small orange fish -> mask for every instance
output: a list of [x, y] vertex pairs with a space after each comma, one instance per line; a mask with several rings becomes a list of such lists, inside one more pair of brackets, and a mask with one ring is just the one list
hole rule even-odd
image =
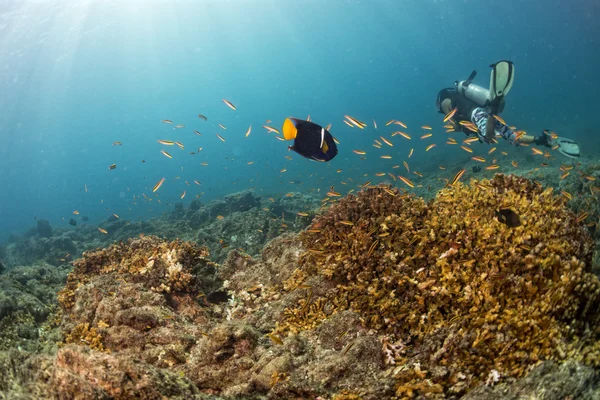
[[452, 180], [450, 184], [450, 186], [452, 186], [456, 184], [461, 178], [465, 173], [466, 171], [465, 169], [461, 169], [461, 170], [457, 172], [457, 173]]
[[474, 152], [473, 151], [472, 149], [466, 146], [461, 146], [462, 149], [470, 153]]
[[165, 145], [167, 145], [171, 146], [175, 144], [175, 142], [174, 141], [164, 140], [158, 140], [158, 143]]
[[353, 150], [354, 153], [360, 155], [365, 155], [366, 153], [365, 151], [359, 150]]
[[487, 170], [494, 170], [499, 168], [499, 166], [497, 165], [491, 165], [484, 168]]
[[220, 141], [224, 142], [226, 141], [223, 137], [218, 134], [215, 135], [220, 139], [218, 140], [222, 140]]
[[280, 131], [277, 129], [273, 127], [266, 125], [261, 126], [269, 132], [269, 133], [273, 133], [280, 134]]
[[425, 139], [431, 137], [432, 135], [432, 133], [429, 133], [425, 134], [420, 137], [421, 139]]
[[445, 116], [443, 120], [443, 123], [445, 123], [449, 121], [456, 113], [458, 109], [456, 107], [447, 114]]
[[396, 120], [395, 119], [393, 123], [397, 125], [401, 126], [405, 129], [407, 129], [407, 125], [400, 121]]
[[165, 180], [164, 176], [154, 187], [152, 191], [155, 192], [162, 186]]
[[435, 145], [437, 144], [431, 144], [426, 147], [426, 151], [428, 151], [437, 146]]
[[432, 130], [431, 126], [425, 125], [421, 127], [422, 129], [427, 130]]
[[539, 155], [543, 155], [543, 151], [540, 150], [536, 148], [532, 147], [532, 150], [533, 154]]
[[399, 175], [398, 178], [408, 186], [412, 188], [414, 188], [414, 185], [409, 179]]
[[161, 153], [167, 157], [171, 159], [172, 157], [172, 155], [171, 155], [167, 152], [165, 150], [161, 150]]
[[99, 227], [97, 228], [101, 233], [105, 234], [109, 233], [104, 229]]
[[252, 125], [250, 125], [245, 134], [245, 137], [248, 137], [250, 134], [252, 129]]
[[388, 145], [389, 146], [393, 147], [393, 144], [388, 140], [382, 136], [380, 136], [380, 137], [384, 143]]
[[413, 153], [413, 150], [415, 149], [411, 148], [408, 155], [408, 158], [412, 158], [411, 157]]
[[229, 101], [225, 99], [222, 99], [222, 100], [227, 106], [233, 110], [236, 110], [236, 107]]
[[392, 133], [392, 136], [399, 135], [403, 136], [405, 138], [410, 140], [411, 138], [408, 134], [400, 131], [397, 131]]
[[475, 156], [471, 158], [475, 161], [486, 163], [484, 162], [486, 162], [484, 158], [476, 156]]
[[186, 191], [184, 190], [180, 197], [180, 199], [183, 199], [185, 197], [186, 193]]
[[505, 121], [499, 116], [497, 115], [493, 115], [494, 118], [499, 122], [504, 125], [507, 125]]

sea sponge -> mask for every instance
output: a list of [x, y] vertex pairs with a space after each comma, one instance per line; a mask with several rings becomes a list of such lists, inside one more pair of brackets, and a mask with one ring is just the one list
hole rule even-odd
[[[575, 358], [593, 365], [600, 365], [596, 342], [600, 337], [600, 282], [591, 272], [593, 242], [585, 225], [565, 207], [563, 198], [527, 179], [513, 176], [497, 175], [491, 180], [471, 181], [470, 186], [460, 183], [442, 190], [427, 205], [423, 200], [385, 186], [371, 187], [341, 200], [314, 221], [300, 237], [307, 251], [301, 256], [299, 270], [295, 277], [319, 275], [332, 285], [324, 294], [303, 296], [296, 307], [287, 309], [271, 335], [276, 337], [311, 329], [338, 311], [350, 309], [358, 312], [364, 325], [384, 337], [382, 354], [397, 380], [397, 395], [436, 394], [457, 395], [486, 380], [492, 370], [503, 376], [521, 377], [539, 361]], [[390, 343], [402, 343], [402, 351], [390, 352]], [[297, 281], [287, 286], [295, 289], [304, 287]]]

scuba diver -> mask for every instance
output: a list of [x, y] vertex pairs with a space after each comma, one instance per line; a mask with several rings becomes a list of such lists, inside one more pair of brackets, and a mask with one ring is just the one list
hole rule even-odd
[[555, 148], [562, 154], [568, 157], [575, 158], [579, 157], [579, 146], [575, 141], [557, 136], [545, 130], [538, 136], [519, 134], [506, 125], [502, 119], [496, 117], [504, 110], [505, 104], [504, 98], [510, 90], [514, 81], [515, 69], [512, 62], [503, 60], [491, 65], [492, 70], [491, 74], [489, 90], [472, 83], [477, 73], [473, 71], [466, 81], [455, 81], [455, 87], [442, 89], [438, 94], [436, 104], [439, 112], [446, 115], [456, 110], [451, 120], [455, 126], [459, 125], [462, 131], [469, 136], [476, 132], [480, 142], [493, 143], [498, 135], [517, 147], [520, 143], [533, 144]]

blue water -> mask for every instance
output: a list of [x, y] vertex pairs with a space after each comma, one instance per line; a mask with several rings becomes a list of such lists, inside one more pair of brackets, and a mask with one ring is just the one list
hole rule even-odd
[[[1, 1], [0, 5], [0, 239], [34, 226], [34, 218], [46, 218], [55, 226], [66, 226], [75, 209], [95, 224], [114, 213], [130, 219], [145, 218], [169, 211], [185, 189], [185, 204], [200, 195], [203, 202], [250, 187], [262, 194], [335, 189], [344, 193], [365, 181], [382, 182], [373, 173], [393, 171], [391, 166], [403, 164], [410, 148], [416, 149], [409, 162], [413, 169], [428, 170], [440, 160], [469, 160], [472, 155], [445, 144], [446, 136], [434, 103], [438, 91], [478, 69], [477, 83], [487, 87], [490, 64], [505, 58], [516, 64], [516, 80], [502, 117], [509, 123], [534, 134], [546, 127], [582, 143], [585, 158], [599, 155], [597, 116], [599, 102], [600, 3], [582, 0], [548, 1], [463, 1], [397, 0], [343, 1], [339, 0], [83, 1]], [[311, 162], [286, 149], [289, 143], [280, 141], [260, 127], [269, 119], [278, 130], [287, 116], [305, 118], [310, 114], [313, 121], [324, 126], [332, 122], [331, 132], [341, 143], [338, 156], [327, 164]], [[384, 125], [391, 118], [407, 123], [412, 142], [395, 135], [393, 148], [375, 149], [370, 144], [381, 135], [389, 138], [393, 129]], [[346, 113], [369, 124], [366, 130], [351, 129], [342, 122]], [[418, 140], [423, 124], [434, 126], [433, 137], [426, 141]], [[158, 138], [183, 142], [186, 150], [158, 145]], [[162, 176], [167, 180], [155, 195], [151, 189]], [[475, 154], [487, 154], [488, 146], [474, 144]], [[187, 127], [180, 130], [161, 122], [164, 118]], [[352, 152], [353, 148], [367, 151], [366, 160]], [[230, 100], [238, 109], [230, 110], [221, 100]], [[509, 149], [508, 143], [499, 143], [504, 150], [516, 152], [526, 149]], [[173, 160], [161, 155], [161, 148], [171, 152]], [[426, 153], [425, 145], [437, 142], [437, 147]], [[382, 153], [394, 156], [392, 160], [380, 160]], [[209, 117], [206, 123], [197, 117], [198, 112]], [[243, 135], [251, 124], [253, 133], [247, 138]], [[198, 155], [187, 154], [203, 146]], [[141, 194], [154, 198], [150, 203]]]

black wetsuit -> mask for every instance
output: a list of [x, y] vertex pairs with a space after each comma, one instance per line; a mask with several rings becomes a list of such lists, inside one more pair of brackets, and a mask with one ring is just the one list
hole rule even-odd
[[444, 100], [448, 98], [451, 100], [452, 106], [457, 108], [457, 111], [453, 118], [457, 122], [463, 121], [467, 121], [471, 122], [471, 117], [472, 111], [476, 108], [480, 107], [477, 103], [461, 95], [457, 92], [456, 88], [446, 88], [441, 90], [438, 94], [437, 102], [438, 106], [438, 111], [443, 114], [444, 113], [441, 108], [441, 104]]

